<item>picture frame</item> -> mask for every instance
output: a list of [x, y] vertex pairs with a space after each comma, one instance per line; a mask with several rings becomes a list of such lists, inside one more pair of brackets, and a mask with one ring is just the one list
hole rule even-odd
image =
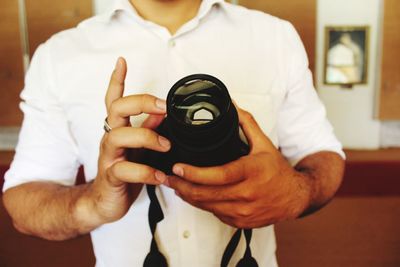
[[325, 49], [324, 74], [324, 85], [337, 85], [351, 88], [355, 85], [368, 83], [369, 40], [370, 30], [370, 26], [327, 26], [325, 29]]

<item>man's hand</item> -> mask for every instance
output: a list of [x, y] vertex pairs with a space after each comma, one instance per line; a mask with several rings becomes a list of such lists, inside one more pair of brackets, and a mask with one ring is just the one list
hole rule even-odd
[[[255, 120], [249, 113], [238, 109], [240, 124], [248, 140], [251, 149], [249, 155], [242, 157], [237, 160], [221, 166], [213, 167], [197, 167], [180, 163], [176, 164], [173, 168], [174, 176], [169, 177], [165, 183], [176, 191], [176, 194], [189, 203], [200, 208], [211, 212], [222, 221], [237, 228], [255, 228], [274, 224], [280, 221], [297, 218], [308, 209], [318, 207], [326, 203], [333, 195], [340, 183], [343, 170], [343, 162], [336, 153], [322, 152], [308, 157], [297, 165], [301, 171], [292, 168], [259, 127]], [[325, 170], [324, 164], [331, 159], [337, 163], [337, 170]], [[322, 178], [328, 178], [332, 176], [327, 185], [317, 180]], [[323, 173], [322, 177], [314, 177]], [[316, 155], [317, 159], [313, 160]], [[324, 173], [328, 171], [332, 173]]]
[[[105, 133], [102, 139], [98, 163], [98, 173], [96, 179], [92, 182], [77, 186], [63, 186], [56, 183], [39, 181], [26, 183], [9, 189], [3, 195], [4, 203], [12, 218], [15, 226], [21, 232], [52, 240], [63, 240], [87, 233], [103, 224], [117, 220], [124, 216], [139, 193], [143, 184], [161, 184], [166, 178], [165, 174], [148, 166], [127, 161], [125, 155], [126, 149], [146, 148], [166, 153], [170, 148], [170, 142], [152, 130], [160, 124], [166, 113], [165, 102], [151, 95], [137, 95], [123, 97], [124, 85], [127, 68], [125, 60], [120, 57], [111, 78], [106, 97], [108, 122], [112, 129], [109, 133]], [[128, 118], [142, 113], [151, 114], [141, 127], [137, 128], [130, 127]]]
[[[165, 101], [150, 95], [134, 95], [123, 97], [124, 84], [127, 68], [125, 60], [120, 58], [112, 75], [108, 90], [106, 96], [107, 117], [108, 123], [112, 129], [109, 133], [105, 133], [101, 141], [100, 152], [98, 163], [98, 174], [93, 184], [92, 190], [89, 196], [90, 208], [94, 208], [100, 223], [115, 221], [125, 215], [132, 203], [137, 197], [141, 189], [143, 184], [151, 184], [158, 185], [165, 181], [166, 177], [164, 173], [149, 166], [133, 162], [127, 161], [126, 154], [126, 148], [136, 149], [145, 148], [161, 152], [165, 152], [169, 150], [171, 145], [169, 141], [152, 130], [157, 127], [164, 118], [166, 110], [165, 105]], [[151, 114], [139, 129], [130, 126], [129, 117], [138, 115], [144, 113]], [[88, 205], [82, 205], [87, 209]], [[85, 214], [85, 209], [81, 214]], [[90, 213], [93, 217], [93, 212]]]

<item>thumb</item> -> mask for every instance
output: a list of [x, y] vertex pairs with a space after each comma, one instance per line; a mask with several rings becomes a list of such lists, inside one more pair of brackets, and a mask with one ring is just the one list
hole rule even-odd
[[257, 153], [263, 151], [275, 151], [277, 150], [274, 145], [271, 141], [264, 133], [252, 115], [252, 114], [236, 106], [238, 112], [239, 118], [239, 123], [249, 143], [251, 149], [251, 153]]

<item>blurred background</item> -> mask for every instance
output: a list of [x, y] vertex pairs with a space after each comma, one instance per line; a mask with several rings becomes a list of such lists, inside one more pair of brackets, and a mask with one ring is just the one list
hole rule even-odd
[[[315, 87], [326, 106], [328, 115], [338, 137], [346, 149], [347, 159], [345, 179], [337, 197], [325, 208], [316, 214], [300, 220], [282, 223], [276, 226], [278, 246], [278, 257], [281, 267], [400, 267], [400, 24], [400, 0], [241, 0], [231, 2], [272, 14], [288, 20], [293, 23], [299, 32], [304, 43], [310, 60], [310, 67], [314, 74]], [[75, 26], [84, 19], [109, 9], [113, 0], [77, 0], [61, 1], [39, 0], [0, 0], [0, 166], [0, 186], [3, 182], [3, 177], [12, 159], [23, 114], [18, 108], [20, 92], [24, 85], [23, 78], [31, 57], [38, 45], [57, 32]], [[19, 234], [12, 228], [12, 224], [1, 203], [0, 208], [0, 266], [93, 266], [94, 262], [89, 236], [63, 242], [50, 242]], [[354, 27], [363, 27], [367, 29], [365, 54], [366, 82], [359, 84], [326, 84], [325, 77], [327, 50], [330, 41], [327, 35], [327, 27], [343, 29]]]

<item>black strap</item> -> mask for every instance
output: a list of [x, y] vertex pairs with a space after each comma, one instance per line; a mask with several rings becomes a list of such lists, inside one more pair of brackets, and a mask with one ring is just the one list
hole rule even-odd
[[241, 234], [243, 230], [245, 232], [244, 233], [246, 241], [246, 248], [245, 253], [243, 257], [238, 263], [235, 267], [258, 267], [258, 265], [256, 261], [252, 256], [250, 245], [252, 234], [252, 229], [238, 229], [234, 234], [231, 239], [226, 248], [221, 261], [221, 267], [227, 267], [231, 259], [233, 254], [237, 247], [240, 240]]
[[225, 267], [229, 265], [228, 264], [233, 254], [237, 247], [241, 237], [242, 229], [237, 229], [233, 236], [232, 237], [226, 248], [221, 261], [221, 267]]
[[246, 241], [246, 249], [245, 254], [241, 260], [240, 260], [236, 266], [237, 267], [258, 267], [257, 261], [255, 259], [252, 255], [250, 245], [252, 234], [252, 229], [243, 229]]
[[[147, 185], [146, 187], [148, 195], [150, 199], [150, 205], [148, 215], [149, 226], [152, 234], [152, 239], [151, 244], [150, 251], [147, 255], [144, 262], [143, 267], [168, 267], [167, 261], [164, 255], [160, 252], [155, 238], [155, 234], [157, 223], [164, 219], [164, 215], [159, 202], [156, 195], [154, 185]], [[235, 267], [258, 267], [256, 260], [252, 256], [250, 245], [252, 234], [252, 229], [238, 229], [234, 234], [231, 239], [226, 248], [221, 261], [221, 267], [227, 267], [231, 259], [233, 254], [237, 247], [240, 240], [242, 231], [244, 231], [246, 242], [246, 249], [245, 253], [243, 257], [238, 263]]]
[[162, 253], [160, 252], [154, 235], [156, 230], [157, 223], [163, 220], [164, 216], [159, 202], [156, 195], [155, 190], [155, 185], [147, 185], [146, 187], [148, 195], [150, 199], [150, 205], [148, 215], [149, 226], [152, 234], [152, 239], [151, 244], [150, 251], [147, 255], [144, 262], [143, 267], [167, 267], [168, 265], [166, 259]]

